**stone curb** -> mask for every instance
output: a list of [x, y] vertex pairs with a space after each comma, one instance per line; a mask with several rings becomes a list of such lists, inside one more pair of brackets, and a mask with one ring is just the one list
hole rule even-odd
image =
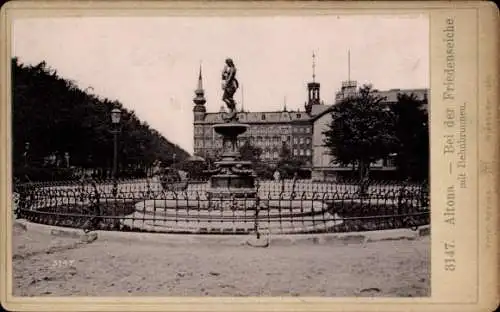
[[276, 235], [262, 233], [260, 239], [257, 239], [254, 234], [248, 235], [220, 235], [216, 234], [212, 235], [204, 234], [200, 235], [192, 234], [185, 235], [181, 234], [155, 233], [128, 232], [110, 231], [97, 231], [85, 233], [80, 229], [66, 228], [29, 222], [25, 220], [15, 220], [12, 227], [17, 227], [30, 232], [46, 233], [52, 236], [78, 239], [84, 242], [91, 242], [97, 239], [101, 240], [114, 241], [154, 243], [173, 245], [178, 244], [204, 244], [231, 245], [236, 246], [247, 245], [257, 247], [287, 246], [294, 245], [345, 245], [358, 244], [365, 245], [366, 243], [391, 240], [413, 240], [430, 235], [430, 225], [420, 226], [417, 230], [405, 229], [384, 230], [363, 232], [339, 233], [304, 234]]

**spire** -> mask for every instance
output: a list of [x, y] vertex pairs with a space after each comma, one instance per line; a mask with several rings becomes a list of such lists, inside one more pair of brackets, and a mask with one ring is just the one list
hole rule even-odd
[[315, 69], [316, 65], [315, 61], [315, 57], [316, 57], [315, 53], [313, 50], [312, 59], [312, 67], [313, 75], [312, 73], [313, 82], [315, 82], [315, 76], [316, 78]]
[[202, 69], [201, 64], [200, 62], [199, 73], [198, 82], [198, 86], [197, 90], [203, 90], [202, 74]]
[[287, 98], [285, 95], [284, 98], [283, 112], [287, 112]]
[[205, 106], [203, 105], [207, 102], [206, 101], [204, 94], [203, 84], [202, 79], [202, 69], [201, 64], [200, 64], [197, 88], [195, 91], [195, 96], [193, 100], [195, 104], [194, 110], [198, 112], [206, 112]]

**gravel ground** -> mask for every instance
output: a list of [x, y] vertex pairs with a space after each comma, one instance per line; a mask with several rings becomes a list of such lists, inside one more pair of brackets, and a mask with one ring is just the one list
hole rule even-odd
[[140, 295], [161, 296], [326, 296], [330, 297], [361, 296], [410, 297], [430, 296], [430, 238], [425, 237], [414, 240], [398, 240], [374, 242], [363, 244], [335, 244], [318, 245], [308, 244], [281, 246], [271, 244], [269, 248], [259, 248], [246, 245], [234, 246], [192, 239], [165, 241], [157, 233], [152, 239], [130, 240], [126, 238], [118, 240], [100, 238], [91, 243], [83, 243], [78, 238], [58, 237], [36, 232], [27, 231], [15, 226], [13, 241], [13, 295], [18, 296], [136, 296]]

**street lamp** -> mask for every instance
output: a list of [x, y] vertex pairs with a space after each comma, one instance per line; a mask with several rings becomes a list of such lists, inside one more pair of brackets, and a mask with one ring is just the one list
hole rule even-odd
[[66, 164], [66, 168], [69, 168], [70, 166], [70, 157], [69, 152], [65, 152], [64, 156]]
[[117, 190], [117, 165], [118, 143], [118, 139], [119, 127], [121, 116], [121, 110], [117, 108], [114, 108], [111, 112], [111, 120], [113, 128], [112, 129], [114, 145], [113, 160], [112, 176], [113, 178], [113, 195], [116, 196]]

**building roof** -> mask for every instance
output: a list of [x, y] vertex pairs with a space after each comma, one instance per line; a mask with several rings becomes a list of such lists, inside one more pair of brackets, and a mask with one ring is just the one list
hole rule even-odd
[[[310, 116], [306, 112], [300, 111], [275, 111], [271, 112], [238, 112], [238, 117], [240, 122], [247, 123], [287, 123], [297, 121], [306, 121], [310, 120]], [[222, 117], [220, 113], [207, 113], [204, 120], [204, 123], [219, 123], [223, 122]]]
[[311, 116], [315, 116], [320, 114], [324, 112], [324, 111], [328, 109], [333, 105], [313, 105], [311, 108]]
[[[418, 100], [423, 101], [428, 99], [428, 89], [391, 89], [389, 90], [384, 90], [382, 91], [378, 90], [374, 90], [374, 93], [378, 95], [387, 98], [382, 102], [389, 103], [396, 103], [398, 100], [398, 95], [401, 94], [408, 94], [406, 95], [414, 94]], [[332, 111], [334, 105], [329, 105], [327, 108], [316, 114], [313, 113], [312, 120], [315, 120], [328, 113]]]
[[[238, 117], [240, 122], [253, 124], [254, 123], [264, 124], [267, 123], [289, 123], [314, 121], [332, 110], [334, 105], [322, 104], [317, 104], [311, 106], [311, 113], [310, 115], [303, 111], [282, 111], [260, 112], [238, 112]], [[375, 93], [387, 99], [383, 102], [397, 102], [398, 93], [413, 94], [421, 101], [427, 100], [429, 89], [391, 89], [389, 90], [374, 90]], [[210, 113], [206, 113], [203, 121], [196, 123], [208, 124], [223, 123], [224, 121], [219, 111]]]
[[402, 94], [402, 93], [410, 95], [410, 94], [414, 94], [416, 96], [417, 100], [421, 100], [422, 101], [426, 99], [427, 99], [428, 93], [428, 89], [390, 89], [392, 90], [380, 91], [376, 91], [375, 93], [386, 98], [385, 102], [397, 102], [398, 98], [398, 94]]

